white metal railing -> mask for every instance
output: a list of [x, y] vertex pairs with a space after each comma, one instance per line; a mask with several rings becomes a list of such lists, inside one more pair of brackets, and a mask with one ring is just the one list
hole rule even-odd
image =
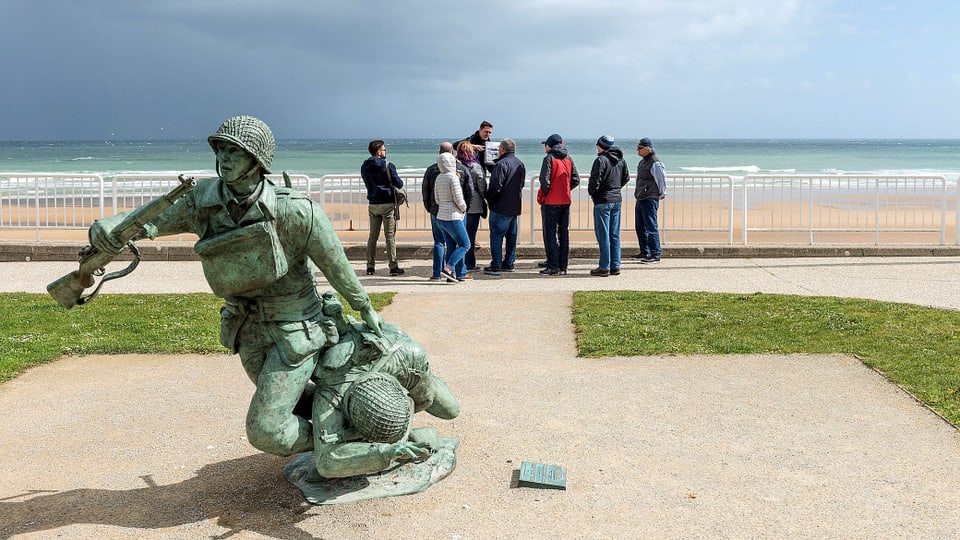
[[[903, 243], [906, 235], [933, 239], [931, 243], [946, 244], [947, 213], [950, 194], [945, 177], [912, 175], [892, 176], [858, 176], [748, 175], [743, 182], [742, 228], [743, 243], [747, 245], [751, 233], [798, 233], [810, 244], [818, 243], [818, 237], [832, 243], [843, 242], [843, 236], [860, 235], [875, 244], [882, 244], [885, 237], [890, 237], [892, 242]], [[952, 210], [956, 210], [956, 198]]]
[[40, 241], [40, 229], [59, 229], [86, 228], [96, 219], [103, 217], [104, 181], [100, 175], [90, 174], [68, 174], [0, 173], [0, 228], [35, 229], [35, 240]]
[[[671, 175], [667, 177], [668, 196], [661, 205], [659, 223], [664, 244], [734, 244], [763, 243], [776, 234], [775, 242], [801, 244], [834, 243], [945, 244], [948, 240], [960, 246], [960, 186], [951, 189], [943, 176], [752, 175], [737, 177], [724, 175]], [[39, 242], [41, 229], [85, 229], [96, 219], [139, 206], [176, 186], [176, 176], [143, 174], [117, 175], [106, 181], [100, 175], [72, 174], [0, 173], [0, 229], [33, 229]], [[317, 181], [305, 175], [290, 175], [292, 186], [308, 195], [324, 208], [336, 231], [366, 231], [369, 227], [365, 189], [359, 174], [324, 176]], [[430, 220], [421, 198], [421, 177], [410, 177], [404, 181], [411, 205], [401, 210], [400, 231], [430, 231]], [[525, 188], [520, 235], [524, 242], [539, 243], [542, 230], [535, 199], [538, 184], [536, 175], [528, 177]], [[572, 195], [570, 232], [593, 233], [592, 203], [587, 193], [586, 177]], [[631, 182], [623, 191], [622, 221], [625, 232], [633, 229], [635, 213]], [[284, 185], [281, 175], [269, 175], [276, 184]]]
[[[360, 176], [356, 174], [326, 175], [321, 178], [319, 187], [320, 193], [312, 195], [316, 201], [318, 197], [335, 229], [339, 231], [362, 231], [369, 230], [369, 217], [367, 209], [366, 189]], [[409, 177], [404, 180], [404, 188], [409, 198], [409, 207], [402, 207], [398, 230], [415, 231], [431, 231], [429, 216], [422, 203], [421, 190], [422, 180], [418, 177]]]

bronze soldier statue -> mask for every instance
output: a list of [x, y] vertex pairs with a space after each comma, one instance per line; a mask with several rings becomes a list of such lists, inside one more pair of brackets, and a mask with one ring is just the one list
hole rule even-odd
[[[317, 365], [320, 352], [339, 339], [336, 328], [322, 312], [323, 306], [309, 262], [313, 262], [333, 287], [359, 312], [369, 332], [380, 335], [382, 322], [347, 259], [342, 246], [325, 213], [306, 196], [294, 190], [273, 185], [266, 177], [275, 153], [275, 139], [265, 122], [250, 116], [237, 116], [227, 119], [208, 140], [216, 156], [216, 166], [219, 177], [202, 180], [144, 228], [142, 236], [153, 237], [192, 232], [200, 237], [194, 248], [201, 260], [204, 274], [213, 292], [224, 299], [221, 315], [220, 343], [239, 354], [244, 369], [257, 388], [247, 412], [246, 429], [250, 444], [265, 452], [285, 456], [313, 449], [313, 430], [309, 419], [293, 413], [300, 399], [312, 400], [312, 384], [308, 383]], [[110, 231], [126, 217], [122, 213], [96, 222], [90, 229], [91, 245], [103, 253], [118, 254], [124, 247]]]

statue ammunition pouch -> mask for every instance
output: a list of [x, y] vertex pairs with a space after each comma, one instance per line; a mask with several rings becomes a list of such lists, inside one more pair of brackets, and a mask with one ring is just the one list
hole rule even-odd
[[298, 366], [312, 355], [322, 350], [326, 345], [337, 343], [339, 336], [336, 332], [336, 328], [328, 318], [322, 314], [322, 304], [315, 290], [311, 286], [296, 294], [278, 296], [253, 298], [241, 297], [227, 297], [221, 313], [221, 344], [235, 350], [236, 337], [240, 327], [249, 316], [257, 317], [265, 332], [276, 345], [282, 361], [289, 366]]
[[271, 323], [263, 325], [266, 332], [273, 340], [279, 353], [281, 361], [287, 366], [296, 367], [304, 363], [308, 358], [322, 350], [327, 343], [327, 335], [323, 327], [318, 321], [310, 320]]
[[214, 294], [221, 297], [237, 296], [266, 287], [274, 283], [286, 274], [288, 270], [287, 259], [272, 221], [264, 221], [249, 225], [197, 242], [194, 249], [200, 257], [204, 274]]

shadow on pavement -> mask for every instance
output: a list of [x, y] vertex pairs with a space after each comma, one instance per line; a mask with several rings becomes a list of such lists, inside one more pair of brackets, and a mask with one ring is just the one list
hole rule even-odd
[[211, 520], [218, 526], [230, 530], [213, 538], [226, 538], [244, 531], [252, 531], [266, 536], [287, 540], [311, 539], [315, 537], [294, 526], [307, 517], [303, 515], [310, 507], [299, 492], [282, 477], [282, 470], [286, 459], [266, 454], [254, 455], [207, 465], [192, 478], [170, 485], [156, 485], [150, 476], [144, 476], [145, 487], [131, 490], [81, 489], [57, 492], [34, 490], [0, 500], [0, 538], [5, 539], [18, 534], [52, 530], [76, 524], [96, 524], [138, 529], [162, 529]]

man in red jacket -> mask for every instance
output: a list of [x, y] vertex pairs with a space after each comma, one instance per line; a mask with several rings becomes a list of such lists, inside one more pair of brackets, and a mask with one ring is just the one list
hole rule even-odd
[[569, 252], [569, 228], [571, 197], [571, 191], [579, 185], [579, 176], [575, 166], [567, 151], [559, 134], [551, 134], [542, 144], [546, 147], [539, 178], [540, 187], [537, 198], [541, 206], [544, 245], [547, 257], [546, 266], [539, 274], [547, 276], [565, 275], [567, 271]]

